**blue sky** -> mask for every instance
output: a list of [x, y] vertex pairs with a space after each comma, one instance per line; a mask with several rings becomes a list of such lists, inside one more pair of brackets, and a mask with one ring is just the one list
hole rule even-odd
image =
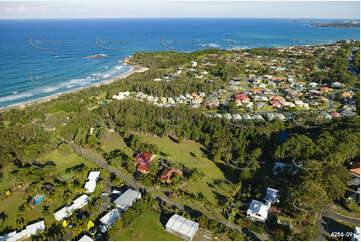
[[68, 0], [58, 1], [0, 1], [0, 19], [21, 19], [44, 18], [155, 18], [178, 17], [197, 17], [210, 18], [208, 17], [221, 18], [225, 17], [232, 18], [316, 18], [339, 19], [360, 19], [360, 2], [358, 1], [297, 1], [253, 1], [231, 0], [218, 1], [210, 0], [200, 0], [196, 1], [186, 0], [120, 0], [116, 1], [110, 0], [97, 1], [85, 0], [72, 1]]

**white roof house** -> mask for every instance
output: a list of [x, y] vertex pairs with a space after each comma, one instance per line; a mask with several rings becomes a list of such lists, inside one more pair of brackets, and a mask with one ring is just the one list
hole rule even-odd
[[114, 202], [117, 206], [119, 208], [125, 211], [126, 210], [133, 205], [135, 201], [141, 198], [141, 193], [137, 191], [132, 189], [128, 189], [128, 190], [118, 197]]
[[98, 180], [100, 173], [99, 171], [91, 171], [88, 176], [88, 181], [86, 182], [84, 187], [88, 193], [93, 193], [96, 187], [96, 183]]
[[19, 232], [14, 231], [5, 235], [1, 236], [0, 237], [0, 241], [16, 241], [22, 239], [28, 238], [33, 235], [34, 235], [39, 232], [41, 232], [45, 230], [45, 225], [44, 220], [29, 225], [27, 225], [26, 228], [18, 233]]
[[63, 207], [63, 208], [59, 210], [55, 213], [54, 214], [55, 218], [57, 221], [61, 221], [68, 217], [72, 214], [68, 207]]
[[119, 209], [115, 208], [116, 209], [113, 209], [101, 218], [100, 219], [99, 221], [101, 222], [103, 226], [101, 226], [101, 230], [105, 232], [108, 228], [110, 228], [115, 221], [121, 216], [121, 211]]
[[271, 203], [275, 203], [277, 202], [278, 204], [279, 200], [279, 191], [275, 189], [271, 188], [267, 188], [266, 193], [265, 200], [270, 201]]
[[83, 195], [73, 201], [72, 205], [69, 208], [69, 210], [73, 211], [82, 207], [86, 205], [90, 199], [90, 197], [84, 194]]
[[196, 233], [198, 232], [199, 224], [193, 221], [187, 219], [183, 217], [176, 214], [174, 214], [168, 221], [166, 225], [166, 230], [171, 233], [173, 233], [182, 237], [187, 240], [192, 240]]
[[72, 205], [68, 207], [66, 206], [59, 210], [54, 214], [55, 218], [57, 221], [61, 221], [68, 217], [72, 215], [73, 211], [82, 207], [86, 205], [90, 199], [90, 197], [84, 194], [83, 195], [73, 201]]
[[261, 202], [256, 200], [252, 200], [250, 206], [247, 211], [247, 217], [251, 218], [251, 220], [256, 221], [265, 222], [267, 219], [270, 207], [269, 204], [265, 204]]
[[82, 236], [78, 241], [92, 241], [94, 240], [90, 237], [86, 235]]

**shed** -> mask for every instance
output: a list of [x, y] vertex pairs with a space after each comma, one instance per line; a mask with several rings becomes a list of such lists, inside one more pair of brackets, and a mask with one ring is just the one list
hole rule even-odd
[[121, 216], [121, 211], [119, 209], [115, 208], [116, 209], [113, 209], [102, 217], [99, 221], [105, 226], [101, 226], [102, 229], [101, 230], [105, 232], [108, 228], [110, 228], [115, 221]]
[[114, 202], [117, 206], [119, 208], [125, 211], [126, 210], [133, 205], [136, 201], [137, 200], [141, 198], [141, 193], [137, 191], [132, 189], [128, 189], [128, 190], [118, 197]]
[[198, 232], [199, 224], [193, 221], [187, 219], [183, 217], [176, 214], [174, 214], [168, 221], [166, 225], [166, 230], [171, 233], [173, 233], [179, 236], [180, 236], [186, 240], [192, 240], [196, 233]]

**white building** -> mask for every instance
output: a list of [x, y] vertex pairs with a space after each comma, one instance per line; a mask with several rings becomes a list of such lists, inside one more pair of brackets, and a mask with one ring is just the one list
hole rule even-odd
[[108, 228], [109, 229], [112, 225], [121, 215], [121, 211], [119, 209], [115, 208], [116, 209], [113, 209], [105, 215], [99, 220], [101, 224], [102, 225], [98, 225], [102, 233], [106, 232]]
[[174, 214], [168, 221], [166, 225], [166, 230], [171, 233], [173, 233], [179, 236], [180, 236], [186, 240], [192, 240], [196, 233], [198, 232], [199, 224], [193, 221], [187, 219], [183, 217], [176, 214]]
[[130, 93], [131, 92], [127, 91], [125, 92], [119, 92], [119, 94], [117, 95], [113, 95], [113, 96], [112, 98], [117, 100], [121, 100], [126, 98], [129, 97]]
[[248, 217], [253, 221], [257, 221], [264, 222], [267, 220], [270, 206], [268, 205], [270, 204], [265, 204], [261, 202], [256, 200], [252, 200], [251, 204], [247, 211], [247, 217]]
[[267, 188], [266, 193], [265, 200], [270, 201], [272, 203], [278, 203], [279, 201], [279, 191], [275, 189], [271, 188]]
[[19, 232], [14, 231], [5, 235], [1, 236], [0, 237], [0, 241], [12, 241], [23, 240], [28, 238], [36, 234], [45, 230], [45, 225], [44, 220], [32, 224], [28, 225], [27, 224], [26, 228], [18, 233]]
[[86, 182], [84, 187], [88, 193], [93, 193], [96, 187], [96, 184], [98, 180], [100, 173], [99, 171], [91, 171], [88, 176], [88, 181]]
[[118, 197], [114, 202], [117, 206], [119, 208], [125, 211], [126, 210], [133, 205], [136, 201], [137, 200], [141, 198], [141, 193], [137, 191], [132, 189], [128, 189], [128, 190]]
[[90, 197], [84, 194], [83, 195], [73, 201], [72, 205], [68, 207], [64, 207], [56, 212], [54, 215], [56, 220], [59, 221], [61, 221], [68, 217], [72, 215], [75, 210], [80, 208], [86, 205], [90, 199]]
[[78, 241], [94, 241], [92, 238], [86, 235], [85, 235], [81, 237]]

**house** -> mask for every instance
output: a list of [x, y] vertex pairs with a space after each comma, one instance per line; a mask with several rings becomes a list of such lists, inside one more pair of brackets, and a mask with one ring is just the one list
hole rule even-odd
[[241, 105], [242, 103], [246, 103], [250, 102], [250, 98], [245, 94], [236, 94], [235, 97], [235, 103], [236, 101], [237, 105]]
[[322, 87], [319, 89], [323, 92], [327, 92], [333, 89], [331, 88], [330, 88], [326, 86], [327, 87]]
[[121, 215], [121, 211], [117, 208], [115, 208], [113, 209], [102, 217], [99, 221], [101, 223], [99, 226], [100, 229], [102, 233], [106, 232], [112, 225]]
[[343, 112], [342, 110], [340, 114], [346, 117], [349, 117], [354, 116], [357, 114], [353, 112], [348, 110], [343, 110]]
[[294, 165], [290, 164], [281, 163], [279, 162], [275, 162], [275, 164], [273, 168], [273, 175], [279, 175], [277, 174], [285, 172], [295, 174], [297, 170], [297, 169]]
[[179, 176], [183, 176], [183, 172], [180, 170], [172, 168], [165, 168], [162, 173], [161, 176], [161, 181], [164, 183], [168, 183], [168, 184], [172, 182], [172, 178], [171, 180], [173, 174], [175, 173], [179, 175]]
[[348, 98], [352, 98], [354, 94], [353, 91], [346, 91], [348, 92], [344, 92], [340, 95], [342, 95], [342, 97]]
[[72, 213], [69, 211], [68, 207], [64, 207], [62, 208], [55, 213], [54, 214], [55, 218], [57, 221], [61, 221], [70, 216], [71, 216]]
[[314, 82], [312, 82], [308, 84], [308, 86], [313, 88], [317, 87], [318, 84]]
[[223, 115], [226, 119], [231, 120], [232, 118], [232, 117], [229, 113], [226, 113]]
[[71, 206], [67, 207], [67, 206], [59, 210], [54, 214], [55, 218], [57, 221], [61, 221], [68, 217], [72, 215], [75, 210], [80, 208], [86, 205], [90, 199], [90, 197], [84, 194], [83, 195], [73, 201]]
[[206, 107], [210, 107], [210, 108], [214, 107], [218, 107], [220, 103], [219, 104], [219, 100], [218, 97], [214, 96], [212, 96], [208, 98], [206, 102]]
[[253, 221], [265, 222], [267, 220], [269, 212], [270, 206], [270, 204], [265, 204], [261, 202], [256, 200], [252, 200], [250, 206], [247, 211], [247, 217], [248, 217]]
[[273, 100], [269, 102], [271, 103], [270, 104], [274, 107], [281, 107], [282, 105], [280, 102]]
[[333, 118], [341, 118], [342, 116], [337, 112], [332, 112], [331, 115]]
[[84, 235], [77, 241], [94, 241], [92, 238], [86, 235]]
[[279, 191], [275, 189], [271, 188], [267, 188], [266, 191], [266, 193], [265, 200], [270, 202], [273, 203], [278, 203], [279, 201]]
[[113, 96], [112, 98], [117, 100], [121, 100], [126, 98], [129, 97], [130, 93], [131, 92], [128, 91], [124, 92], [119, 92], [118, 95], [113, 95]]
[[151, 161], [152, 160], [154, 156], [151, 154], [146, 152], [142, 152], [137, 155], [136, 154], [137, 171], [138, 171], [144, 174], [148, 174], [149, 173], [149, 169]]
[[257, 114], [253, 116], [253, 119], [256, 120], [260, 121], [264, 121], [264, 119], [261, 115]]
[[183, 217], [176, 214], [174, 214], [168, 221], [166, 225], [166, 231], [167, 231], [174, 234], [179, 236], [186, 240], [192, 240], [197, 232], [199, 228], [199, 224], [191, 220], [189, 220]]
[[137, 200], [141, 198], [141, 193], [135, 190], [129, 188], [127, 191], [126, 191], [115, 200], [114, 201], [118, 208], [124, 211], [125, 211], [134, 204]]
[[345, 85], [339, 82], [333, 82], [331, 85], [332, 88], [334, 88], [338, 89], [343, 87]]
[[45, 229], [45, 225], [44, 220], [41, 220], [41, 221], [28, 225], [24, 229], [19, 232], [14, 231], [2, 236], [0, 236], [0, 241], [10, 241], [25, 240], [38, 233], [39, 232], [43, 232]]
[[91, 171], [88, 176], [88, 181], [86, 182], [84, 187], [88, 193], [93, 193], [96, 187], [96, 184], [98, 180], [100, 173], [99, 171]]

